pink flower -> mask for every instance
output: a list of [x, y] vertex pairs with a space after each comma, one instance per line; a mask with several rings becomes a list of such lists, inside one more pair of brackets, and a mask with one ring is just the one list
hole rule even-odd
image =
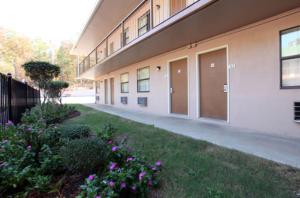
[[117, 168], [117, 163], [113, 162], [112, 162], [109, 167], [109, 171], [110, 169], [111, 171]]
[[28, 145], [27, 148], [27, 150], [31, 150], [32, 146], [30, 145]]
[[94, 175], [90, 175], [88, 178], [89, 181], [92, 181], [93, 180], [95, 176]]
[[111, 139], [110, 141], [109, 139], [108, 144], [112, 144], [113, 143]]
[[126, 161], [128, 162], [134, 160], [134, 158], [132, 157], [128, 157]]
[[123, 180], [120, 185], [121, 189], [122, 189], [126, 188], [126, 184]]
[[139, 174], [139, 181], [141, 181], [144, 177], [146, 174], [146, 172], [144, 171], [140, 173]]
[[113, 146], [112, 149], [113, 153], [114, 152], [118, 150], [118, 147], [117, 146]]
[[101, 198], [100, 194], [99, 196], [94, 197], [96, 198]]
[[109, 185], [112, 189], [115, 185], [116, 184], [112, 181], [111, 182], [110, 180]]
[[154, 164], [159, 167], [161, 166], [161, 161], [158, 161]]

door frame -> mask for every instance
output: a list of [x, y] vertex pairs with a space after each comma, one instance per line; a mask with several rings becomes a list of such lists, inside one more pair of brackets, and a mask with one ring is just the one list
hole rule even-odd
[[[167, 60], [167, 74], [168, 78], [167, 82], [168, 82], [167, 90], [168, 108], [168, 114], [175, 117], [180, 117], [189, 118], [190, 116], [190, 109], [189, 111], [190, 103], [189, 99], [190, 97], [190, 86], [189, 78], [190, 80], [189, 67], [189, 56], [183, 56], [173, 59]], [[171, 68], [171, 63], [182, 59], [186, 59], [187, 61], [187, 109], [187, 115], [183, 115], [174, 113], [171, 112], [171, 105], [172, 105], [170, 89], [171, 87], [171, 73], [170, 66]]]
[[226, 60], [227, 82], [228, 89], [227, 96], [227, 120], [225, 120], [225, 122], [230, 123], [230, 93], [231, 89], [230, 82], [230, 76], [229, 57], [229, 49], [228, 44], [225, 45], [213, 48], [206, 50], [196, 52], [196, 90], [196, 97], [197, 104], [196, 102], [197, 114], [197, 118], [200, 119], [211, 119], [209, 118], [205, 118], [200, 116], [201, 114], [200, 97], [201, 93], [200, 88], [200, 77], [199, 73], [200, 69], [199, 61], [200, 61], [199, 57], [201, 54], [205, 54], [211, 52], [217, 51], [223, 49], [227, 50], [226, 51]]
[[[109, 83], [110, 87], [109, 85], [110, 93], [110, 105], [115, 105], [115, 79], [114, 77], [110, 77], [109, 79]], [[113, 84], [112, 82], [113, 80]]]

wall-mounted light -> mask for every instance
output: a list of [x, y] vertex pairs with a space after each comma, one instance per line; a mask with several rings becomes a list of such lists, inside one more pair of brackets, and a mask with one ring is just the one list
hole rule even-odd
[[161, 69], [161, 66], [157, 66], [156, 69], [158, 71], [162, 70]]
[[160, 9], [161, 6], [158, 4], [156, 6], [157, 9]]

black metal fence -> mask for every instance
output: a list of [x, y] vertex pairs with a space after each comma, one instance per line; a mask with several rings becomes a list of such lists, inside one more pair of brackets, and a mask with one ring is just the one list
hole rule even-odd
[[12, 79], [11, 75], [5, 75], [0, 73], [0, 124], [4, 125], [6, 123], [10, 120], [15, 123], [19, 123], [22, 115], [25, 111], [40, 103], [40, 91], [33, 88], [25, 83], [20, 82], [16, 80]]

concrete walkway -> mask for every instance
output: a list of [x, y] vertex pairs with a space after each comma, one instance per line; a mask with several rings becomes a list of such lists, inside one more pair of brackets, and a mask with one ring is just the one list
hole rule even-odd
[[235, 149], [246, 153], [251, 154], [277, 162], [300, 168], [300, 139], [291, 139], [257, 133], [253, 131], [232, 127], [225, 124], [206, 122], [207, 121], [192, 120], [181, 118], [177, 118], [169, 116], [160, 116], [141, 112], [131, 111], [104, 105], [89, 104], [85, 105], [95, 109], [142, 123], [147, 124], [179, 134], [194, 138], [195, 139], [204, 140], [226, 148]]

